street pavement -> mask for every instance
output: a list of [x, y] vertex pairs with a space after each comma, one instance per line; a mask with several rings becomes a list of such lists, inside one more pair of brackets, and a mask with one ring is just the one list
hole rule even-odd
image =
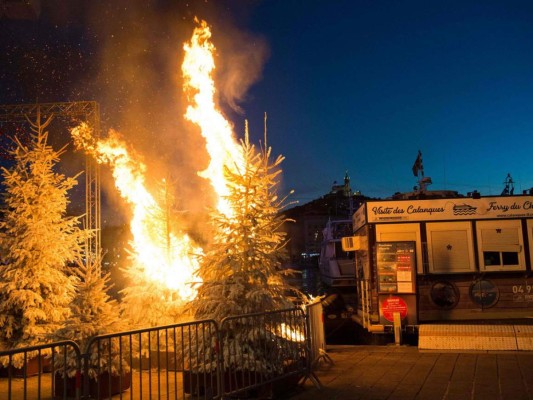
[[[300, 400], [441, 400], [508, 400], [533, 399], [533, 351], [462, 351], [434, 351], [420, 350], [415, 346], [382, 345], [378, 346], [328, 345], [326, 356], [320, 359], [314, 373], [322, 388], [317, 387], [311, 378], [306, 379], [303, 385], [292, 386], [289, 393], [286, 385], [274, 384], [272, 390], [247, 399]], [[170, 373], [144, 370], [135, 378], [136, 386], [112, 399], [188, 398], [182, 391], [181, 373]], [[36, 377], [28, 379], [27, 385], [23, 379], [14, 379], [11, 399], [51, 399], [51, 374], [43, 374], [40, 380]], [[8, 381], [0, 378], [0, 400], [8, 399]], [[143, 380], [141, 397], [138, 379]], [[28, 392], [24, 395], [26, 385]], [[178, 381], [171, 381], [173, 377]]]
[[439, 399], [448, 400], [491, 400], [495, 399], [504, 400], [533, 399], [533, 352], [506, 352], [502, 351], [476, 352], [420, 351], [416, 346], [346, 346], [328, 346], [327, 353], [331, 363], [325, 358], [321, 359], [315, 373], [322, 386], [320, 390], [309, 378], [303, 384], [282, 398], [293, 400], [379, 400]]

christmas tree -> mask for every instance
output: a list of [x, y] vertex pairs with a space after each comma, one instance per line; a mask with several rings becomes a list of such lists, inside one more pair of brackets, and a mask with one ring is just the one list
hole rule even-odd
[[[225, 168], [225, 177], [229, 187], [228, 201], [231, 207], [230, 213], [213, 212], [214, 239], [210, 248], [201, 259], [198, 274], [202, 281], [198, 288], [198, 295], [188, 306], [197, 319], [214, 319], [218, 324], [226, 317], [244, 314], [291, 308], [295, 305], [289, 294], [300, 294], [286, 282], [287, 271], [280, 267], [285, 255], [285, 234], [279, 230], [286, 219], [279, 215], [286, 199], [280, 199], [276, 193], [282, 155], [270, 162], [271, 149], [266, 147], [259, 152], [250, 142], [246, 131], [245, 140], [241, 142], [244, 164]], [[245, 326], [246, 322], [242, 320], [238, 323], [227, 327], [231, 334], [223, 334], [224, 361], [227, 365], [245, 359], [249, 361], [244, 367], [256, 371], [271, 371], [276, 368], [269, 364], [269, 347], [265, 344], [273, 333], [264, 327], [250, 336], [252, 328]], [[200, 343], [200, 353], [214, 360], [213, 343]], [[227, 349], [235, 347], [235, 343], [244, 343], [241, 347], [229, 354]], [[214, 362], [208, 368], [215, 368]]]
[[[75, 296], [71, 304], [71, 316], [65, 323], [64, 327], [58, 330], [55, 335], [56, 340], [75, 340], [83, 351], [86, 347], [90, 339], [96, 336], [120, 331], [125, 328], [119, 316], [119, 309], [117, 301], [111, 298], [108, 294], [110, 287], [110, 280], [109, 273], [101, 271], [101, 257], [94, 258], [86, 265], [80, 261], [73, 269], [77, 279]], [[112, 375], [118, 375], [129, 370], [129, 365], [119, 354], [119, 345], [118, 340], [105, 340], [99, 345], [100, 356], [96, 351], [90, 354], [88, 360], [89, 366], [88, 371], [90, 379], [98, 379], [98, 373], [109, 370]], [[70, 378], [76, 374], [76, 353], [70, 348], [66, 358], [66, 366], [64, 357], [60, 354], [55, 359], [55, 367], [58, 373], [65, 374]], [[111, 364], [110, 366], [108, 354], [112, 354]]]
[[[122, 270], [129, 283], [121, 292], [123, 296], [122, 307], [124, 316], [129, 320], [131, 325], [138, 328], [175, 324], [183, 321], [183, 307], [185, 302], [181, 296], [179, 291], [163, 284], [160, 279], [154, 279], [148, 276], [145, 265], [140, 262], [138, 256], [135, 252], [135, 243], [130, 242], [131, 247], [129, 259], [130, 263]], [[157, 248], [155, 252], [161, 255], [163, 268], [170, 268], [178, 257], [183, 245], [177, 239], [175, 233], [179, 225], [178, 218], [180, 212], [176, 208], [176, 203], [173, 193], [173, 187], [166, 178], [161, 184], [154, 203], [147, 209], [150, 222], [152, 243]]]
[[[15, 164], [10, 169], [2, 168], [5, 190], [4, 196], [3, 219], [0, 223], [0, 248], [3, 264], [0, 269], [0, 340], [6, 348], [17, 348], [41, 344], [50, 340], [50, 335], [61, 327], [70, 314], [69, 306], [74, 293], [73, 279], [67, 272], [67, 264], [80, 258], [81, 245], [87, 233], [79, 228], [79, 218], [67, 216], [68, 197], [67, 192], [77, 184], [76, 177], [68, 177], [54, 170], [66, 148], [56, 151], [47, 144], [48, 132], [44, 131], [50, 123], [52, 116], [42, 123], [38, 115], [37, 122], [31, 123], [32, 141], [26, 146], [15, 138], [15, 148], [12, 152]], [[15, 367], [22, 365], [23, 360], [14, 358]]]
[[167, 184], [159, 199], [151, 194], [146, 183], [147, 166], [142, 162], [140, 155], [126, 144], [118, 132], [110, 130], [108, 137], [100, 139], [93, 136], [92, 130], [87, 124], [82, 123], [71, 131], [76, 145], [95, 157], [98, 163], [108, 164], [111, 168], [117, 189], [132, 211], [130, 226], [133, 238], [129, 243], [128, 262], [121, 270], [126, 278], [126, 285], [121, 291], [123, 316], [130, 322], [131, 326], [137, 328], [176, 323], [181, 315], [185, 298], [191, 297], [194, 293], [189, 284], [196, 265], [193, 254], [197, 248], [187, 235], [175, 226], [175, 211], [170, 189]]

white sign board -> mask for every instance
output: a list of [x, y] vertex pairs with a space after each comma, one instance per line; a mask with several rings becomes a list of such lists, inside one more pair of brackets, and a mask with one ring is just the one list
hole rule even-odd
[[500, 196], [498, 197], [486, 197], [478, 199], [470, 198], [437, 199], [419, 200], [375, 201], [366, 202], [367, 223], [384, 223], [451, 220], [489, 219], [512, 218], [533, 218], [533, 196]]

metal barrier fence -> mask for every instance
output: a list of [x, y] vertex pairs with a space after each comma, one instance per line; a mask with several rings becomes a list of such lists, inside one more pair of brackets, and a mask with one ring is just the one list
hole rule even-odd
[[[304, 377], [309, 376], [309, 353], [308, 349], [306, 317], [302, 310], [298, 308], [228, 317], [221, 322], [220, 331], [221, 360], [223, 367], [222, 385], [224, 396], [233, 396], [245, 392], [248, 397], [258, 397], [273, 390], [272, 382], [279, 382], [278, 388], [282, 388], [284, 383], [295, 384]], [[237, 337], [234, 332], [239, 332]]]
[[[69, 353], [75, 353], [74, 367], [79, 373], [81, 366], [81, 354], [78, 344], [72, 341], [60, 341], [48, 344], [5, 351], [0, 351], [0, 399], [6, 399], [10, 400], [52, 398], [56, 396], [68, 397], [66, 392], [57, 391], [57, 384], [65, 380], [62, 378], [54, 379], [56, 363], [66, 363]], [[76, 385], [72, 398], [79, 399], [81, 395], [80, 386]]]
[[197, 399], [216, 399], [218, 383], [215, 375], [205, 375], [200, 379], [191, 379], [191, 370], [200, 369], [218, 371], [218, 328], [216, 322], [211, 320], [204, 320], [98, 336], [92, 339], [85, 348], [83, 370], [84, 394], [93, 398], [107, 398], [112, 394], [121, 399], [150, 399], [157, 394], [157, 398], [178, 399], [188, 398]]
[[[79, 345], [72, 341], [57, 342], [45, 345], [0, 352], [0, 359], [7, 366], [0, 370], [0, 399], [105, 399], [109, 398], [120, 399], [221, 399], [244, 393], [248, 396], [262, 395], [286, 383], [295, 384], [302, 379], [310, 379], [320, 387], [318, 380], [312, 371], [311, 347], [313, 342], [310, 330], [318, 329], [300, 308], [236, 316], [224, 319], [218, 327], [214, 320], [195, 321], [179, 324], [142, 329], [99, 336], [91, 339], [81, 353]], [[35, 370], [29, 370], [32, 359], [37, 363]]]

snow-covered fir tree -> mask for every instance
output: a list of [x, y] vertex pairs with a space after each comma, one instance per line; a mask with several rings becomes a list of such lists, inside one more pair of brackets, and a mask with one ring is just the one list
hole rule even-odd
[[[79, 218], [67, 215], [68, 196], [67, 192], [77, 184], [76, 177], [68, 177], [54, 170], [66, 148], [57, 151], [47, 144], [48, 133], [44, 131], [51, 121], [51, 116], [43, 124], [38, 116], [36, 123], [31, 123], [32, 139], [28, 146], [15, 139], [15, 148], [12, 152], [15, 163], [10, 169], [2, 168], [3, 182], [5, 187], [3, 213], [3, 219], [0, 223], [0, 248], [2, 260], [0, 272], [0, 340], [7, 349], [41, 344], [50, 340], [50, 335], [61, 327], [70, 314], [69, 306], [74, 293], [73, 279], [67, 272], [67, 264], [81, 257], [81, 245], [87, 233], [79, 227]], [[21, 360], [15, 360], [16, 364], [21, 365]]]
[[[202, 281], [198, 288], [198, 296], [187, 305], [197, 319], [214, 319], [218, 324], [226, 317], [243, 314], [290, 308], [295, 306], [290, 294], [301, 294], [288, 284], [286, 279], [287, 271], [281, 268], [282, 261], [285, 257], [285, 233], [279, 230], [286, 219], [279, 215], [285, 203], [285, 198], [279, 198], [276, 191], [283, 157], [279, 155], [272, 163], [270, 159], [271, 149], [267, 148], [258, 151], [249, 141], [247, 129], [245, 139], [241, 143], [244, 161], [243, 165], [225, 169], [225, 177], [229, 187], [228, 201], [231, 208], [229, 215], [216, 211], [212, 213], [214, 240], [207, 252], [201, 259], [198, 274]], [[223, 361], [230, 364], [239, 359], [242, 364], [242, 354], [247, 354], [248, 365], [242, 366], [252, 370], [266, 371], [273, 368], [269, 364], [268, 348], [263, 340], [273, 332], [255, 332], [254, 337], [243, 337], [250, 334], [250, 327], [244, 326], [245, 320], [231, 327], [231, 335], [223, 335], [227, 340], [247, 345], [238, 349], [241, 354], [228, 354], [227, 350], [233, 346], [230, 342], [223, 343], [224, 351]], [[199, 343], [200, 353], [214, 359], [213, 344]]]
[[[92, 259], [87, 265], [79, 261], [73, 270], [77, 279], [75, 296], [71, 304], [71, 315], [66, 321], [64, 327], [58, 330], [54, 336], [54, 340], [74, 340], [83, 350], [93, 337], [109, 333], [118, 332], [126, 328], [119, 315], [119, 307], [117, 301], [111, 298], [108, 293], [110, 287], [110, 276], [108, 272], [101, 271], [101, 256]], [[90, 379], [96, 379], [99, 371], [107, 371], [109, 360], [108, 354], [112, 354], [111, 371], [114, 376], [129, 370], [129, 366], [126, 360], [120, 358], [118, 340], [101, 341], [100, 348], [100, 357], [95, 350], [88, 356]], [[66, 366], [62, 355], [55, 357], [55, 367], [57, 372], [72, 377], [76, 372], [76, 354], [73, 349], [69, 349], [66, 358]], [[109, 351], [108, 345], [111, 345], [111, 351]]]

